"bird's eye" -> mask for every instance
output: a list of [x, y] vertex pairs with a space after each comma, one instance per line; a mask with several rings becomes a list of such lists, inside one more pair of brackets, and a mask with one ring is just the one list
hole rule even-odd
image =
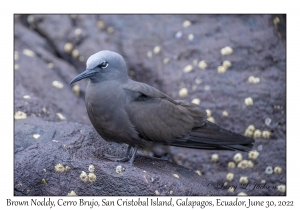
[[105, 61], [98, 65], [98, 67], [100, 67], [101, 69], [105, 69], [108, 65], [108, 63], [109, 62]]

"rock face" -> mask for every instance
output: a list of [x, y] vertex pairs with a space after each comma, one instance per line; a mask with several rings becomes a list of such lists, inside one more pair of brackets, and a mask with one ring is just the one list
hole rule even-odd
[[[285, 16], [276, 15], [72, 15], [15, 15], [15, 56], [14, 75], [15, 93], [14, 108], [16, 113], [20, 111], [26, 114], [26, 119], [15, 120], [15, 195], [66, 195], [73, 190], [79, 195], [169, 195], [172, 190], [172, 195], [236, 195], [241, 192], [251, 195], [285, 195], [285, 191], [277, 187], [286, 184], [286, 61]], [[199, 102], [202, 108], [211, 110], [210, 119], [226, 129], [257, 136], [254, 148], [260, 155], [254, 160], [245, 153], [240, 153], [245, 161], [236, 162], [234, 169], [227, 166], [237, 152], [227, 151], [203, 151], [179, 148], [159, 148], [147, 155], [139, 153], [133, 166], [110, 162], [101, 158], [103, 151], [114, 155], [124, 151], [124, 146], [105, 142], [92, 128], [85, 109], [84, 96], [87, 81], [82, 81], [71, 88], [68, 84], [72, 78], [84, 70], [86, 59], [92, 54], [103, 49], [115, 51], [123, 55], [127, 63], [130, 76], [135, 80], [149, 84], [163, 91], [175, 99], [180, 99]], [[84, 183], [79, 177], [83, 170], [89, 176], [88, 166], [92, 164], [95, 168], [95, 173], [86, 178], [92, 180], [96, 177], [96, 181]], [[240, 183], [240, 177], [248, 177], [248, 187]], [[234, 174], [234, 178], [230, 181], [225, 178], [229, 172]], [[256, 128], [252, 131], [247, 130], [250, 124]], [[193, 171], [200, 170], [202, 177]], [[197, 183], [196, 189], [193, 183]]]

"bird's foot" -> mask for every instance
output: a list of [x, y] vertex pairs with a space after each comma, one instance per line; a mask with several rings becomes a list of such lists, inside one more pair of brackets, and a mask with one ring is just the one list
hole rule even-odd
[[102, 157], [106, 159], [110, 160], [114, 162], [125, 162], [129, 161], [129, 157], [128, 156], [120, 157], [110, 155], [106, 154], [105, 153]]

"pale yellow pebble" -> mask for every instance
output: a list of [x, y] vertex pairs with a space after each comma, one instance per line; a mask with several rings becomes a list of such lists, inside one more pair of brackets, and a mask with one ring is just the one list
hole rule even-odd
[[210, 111], [212, 110], [207, 109], [205, 110], [207, 114], [207, 117], [211, 117], [212, 112]]
[[61, 164], [56, 164], [58, 165], [55, 165], [54, 169], [56, 170], [54, 171], [61, 173], [65, 171], [65, 169], [63, 165]]
[[222, 113], [222, 116], [227, 117], [230, 115], [228, 113], [225, 109]]
[[222, 55], [229, 55], [233, 53], [233, 49], [231, 47], [227, 46], [223, 48], [222, 48], [220, 52], [221, 52]]
[[279, 185], [278, 187], [277, 185], [277, 190], [282, 193], [284, 193], [286, 190], [286, 185]]
[[238, 196], [247, 196], [247, 194], [243, 192], [241, 192], [236, 195]]
[[249, 98], [246, 98], [244, 104], [245, 102], [246, 107], [247, 106], [253, 105], [253, 99], [251, 97], [247, 97]]
[[218, 154], [212, 154], [211, 159], [211, 161], [215, 163], [218, 162], [219, 157]]
[[282, 172], [282, 168], [278, 166], [277, 165], [274, 169], [274, 173], [276, 174], [280, 174]]
[[254, 139], [260, 138], [262, 133], [259, 129], [256, 129], [253, 136]]
[[53, 81], [52, 84], [53, 86], [59, 89], [62, 89], [64, 85], [62, 85], [64, 84], [59, 81]]
[[107, 29], [107, 33], [111, 34], [115, 32], [114, 31], [113, 27], [108, 27]]
[[47, 185], [47, 183], [45, 179], [42, 179], [41, 183], [44, 185]]
[[207, 120], [213, 123], [215, 123], [215, 119], [212, 117], [208, 117]]
[[223, 61], [223, 64], [222, 64], [226, 69], [230, 67], [231, 66], [231, 62], [227, 60]]
[[179, 178], [179, 175], [176, 174], [172, 174], [174, 177]]
[[68, 42], [68, 44], [67, 42], [64, 46], [64, 51], [67, 53], [71, 53], [73, 49], [73, 44]]
[[229, 172], [226, 176], [226, 179], [231, 182], [234, 178], [234, 174], [230, 172], [230, 174]]
[[35, 134], [34, 133], [33, 138], [36, 139], [40, 138], [40, 135], [39, 134]]
[[193, 66], [192, 65], [188, 65], [182, 70], [186, 73], [191, 72], [193, 70]]
[[203, 70], [205, 70], [207, 68], [207, 64], [206, 64], [205, 60], [203, 60], [198, 63], [198, 67]]
[[254, 132], [255, 128], [255, 126], [253, 125], [249, 125], [247, 129]]
[[66, 118], [60, 113], [56, 113], [56, 114], [59, 118], [61, 120], [66, 120]]
[[234, 155], [233, 159], [235, 162], [236, 163], [240, 162], [240, 160], [241, 162], [243, 158], [241, 153], [238, 153]]
[[193, 34], [189, 34], [188, 36], [188, 40], [191, 41], [194, 39], [194, 35]]
[[164, 58], [163, 61], [164, 64], [167, 64], [169, 62], [169, 58]]
[[158, 46], [155, 46], [153, 50], [154, 55], [155, 54], [158, 54], [161, 50], [162, 49]]
[[244, 169], [248, 167], [248, 161], [247, 160], [243, 160], [239, 162], [237, 167], [243, 169]]
[[26, 113], [21, 111], [17, 111], [14, 116], [14, 119], [17, 120], [26, 119], [27, 118], [27, 114]]
[[19, 65], [17, 64], [14, 65], [14, 70], [19, 70]]
[[76, 192], [72, 190], [71, 192], [66, 195], [68, 196], [77, 196]]
[[266, 130], [262, 132], [262, 137], [266, 139], [269, 139], [271, 135], [271, 132], [270, 131], [266, 131]]
[[200, 99], [196, 98], [192, 100], [191, 103], [193, 103], [199, 105], [200, 103]]
[[280, 21], [279, 17], [276, 16], [273, 20], [274, 25], [277, 26], [278, 23], [280, 23]]
[[155, 194], [158, 195], [160, 195], [160, 193], [156, 190], [155, 189]]
[[182, 88], [179, 92], [179, 96], [182, 98], [187, 96], [188, 94], [188, 89], [186, 88]]
[[187, 21], [184, 21], [182, 25], [184, 26], [182, 27], [186, 27], [185, 28], [191, 25], [191, 22], [189, 20], [185, 20]]
[[248, 153], [248, 158], [252, 160], [256, 160], [259, 155], [259, 154], [260, 153], [255, 150], [251, 151]]
[[226, 68], [223, 66], [218, 66], [217, 71], [219, 73], [225, 73], [226, 72]]
[[231, 193], [235, 191], [235, 188], [232, 186], [231, 185], [228, 189], [228, 192], [232, 192]]
[[105, 27], [105, 23], [103, 21], [99, 20], [98, 22], [97, 20], [97, 27], [101, 29], [104, 29]]
[[242, 184], [246, 184], [250, 181], [248, 181], [248, 177], [244, 176], [240, 177], [239, 183], [240, 182]]
[[54, 67], [54, 64], [50, 62], [50, 63], [47, 64], [47, 67], [51, 69]]
[[95, 182], [97, 178], [95, 174], [93, 173], [89, 173], [88, 176], [89, 182], [93, 183], [94, 182]]
[[235, 168], [235, 163], [233, 162], [229, 162], [228, 165], [229, 168]]
[[200, 170], [196, 170], [195, 172], [200, 176], [202, 176], [202, 174]]
[[89, 178], [87, 174], [85, 173], [87, 172], [82, 171], [79, 177], [81, 181], [85, 183], [89, 181]]
[[72, 89], [76, 96], [80, 96], [80, 86], [77, 84], [73, 86]]
[[35, 55], [35, 54], [32, 50], [26, 49], [24, 49], [23, 52], [23, 54], [29, 57], [34, 57]]
[[73, 58], [77, 58], [79, 55], [79, 51], [76, 49], [75, 48], [72, 52], [72, 54]]

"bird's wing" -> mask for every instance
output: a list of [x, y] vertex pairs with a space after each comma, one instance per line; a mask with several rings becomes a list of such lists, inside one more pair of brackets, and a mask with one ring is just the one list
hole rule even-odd
[[206, 118], [206, 112], [196, 108], [198, 106], [174, 100], [158, 90], [145, 84], [132, 81], [123, 85], [124, 89], [130, 92], [134, 99], [127, 104], [126, 111], [132, 123], [139, 134], [142, 138], [150, 141], [161, 142], [165, 142], [170, 141], [175, 138], [179, 138], [186, 135], [198, 124], [203, 124]]

